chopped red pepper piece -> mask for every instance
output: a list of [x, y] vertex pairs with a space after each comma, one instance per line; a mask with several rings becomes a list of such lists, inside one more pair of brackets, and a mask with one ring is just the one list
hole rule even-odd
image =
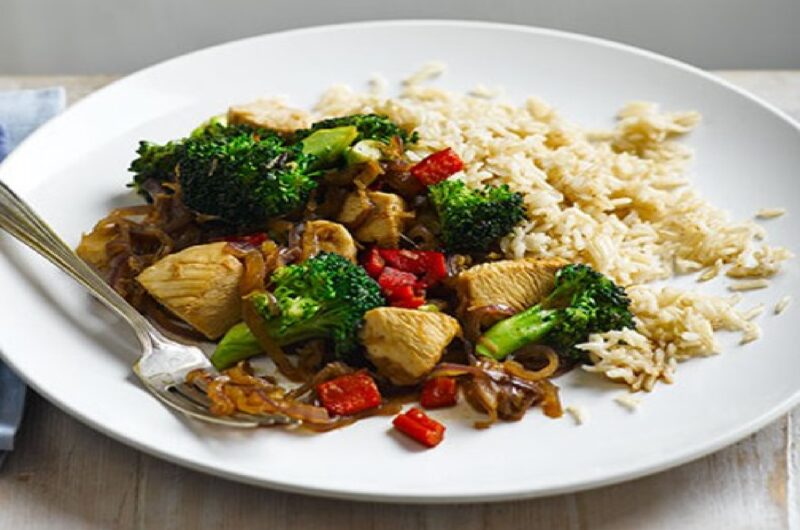
[[329, 413], [336, 415], [351, 415], [377, 406], [382, 403], [382, 397], [372, 377], [362, 370], [356, 373], [344, 375], [317, 385], [316, 391], [322, 404]]
[[421, 280], [425, 287], [430, 287], [447, 278], [448, 274], [445, 256], [441, 253], [435, 252], [430, 252], [426, 259], [428, 267], [423, 278]]
[[416, 309], [420, 307], [425, 304], [425, 300], [424, 296], [414, 296], [406, 298], [399, 298], [390, 300], [392, 306], [396, 307], [412, 309]]
[[254, 246], [257, 247], [261, 245], [265, 242], [270, 239], [267, 233], [263, 232], [258, 232], [246, 235], [228, 236], [217, 239], [220, 241], [224, 241]]
[[457, 383], [456, 379], [449, 377], [436, 377], [427, 381], [423, 387], [420, 398], [420, 404], [427, 409], [441, 408], [455, 405], [457, 401]]
[[447, 269], [445, 255], [439, 252], [372, 248], [363, 256], [362, 263], [369, 275], [377, 280], [391, 305], [396, 307], [417, 308], [425, 303], [425, 289], [438, 283], [447, 277]]
[[384, 258], [380, 255], [379, 249], [375, 247], [369, 250], [365, 256], [363, 262], [363, 266], [367, 272], [372, 278], [377, 279], [380, 275], [386, 265]]
[[404, 414], [398, 415], [393, 421], [394, 427], [403, 433], [427, 447], [434, 447], [440, 443], [443, 439], [446, 428], [440, 423], [430, 418], [417, 408], [412, 408]]
[[430, 155], [416, 164], [410, 169], [410, 173], [424, 186], [430, 186], [446, 179], [464, 168], [463, 162], [452, 148], [447, 148]]
[[415, 407], [411, 407], [405, 414], [428, 429], [444, 432], [445, 428], [442, 424], [426, 415], [423, 411]]
[[426, 254], [434, 252], [426, 251], [419, 251], [395, 249], [378, 249], [379, 254], [385, 261], [389, 265], [403, 271], [417, 274], [421, 274], [425, 272], [427, 263], [427, 258]]
[[391, 297], [397, 299], [409, 299], [417, 296], [415, 288], [416, 280], [414, 280], [413, 283], [402, 285], [398, 287], [391, 292]]
[[378, 283], [392, 306], [398, 307], [415, 308], [425, 304], [424, 290], [414, 274], [402, 271], [386, 265], [378, 279]]
[[[412, 273], [399, 270], [389, 266], [385, 266], [378, 279], [378, 283], [388, 298], [403, 297], [413, 295], [413, 289], [417, 282], [416, 276]], [[400, 289], [407, 288], [403, 290]]]
[[379, 249], [380, 256], [384, 259], [387, 264], [400, 270], [413, 273], [417, 275], [430, 275], [433, 279], [440, 280], [446, 277], [447, 273], [445, 255], [439, 252], [431, 251], [403, 250], [392, 249]]

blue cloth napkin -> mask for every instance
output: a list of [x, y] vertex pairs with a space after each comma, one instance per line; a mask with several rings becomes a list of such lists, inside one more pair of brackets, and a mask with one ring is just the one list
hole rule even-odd
[[[7, 154], [40, 125], [61, 111], [65, 107], [66, 99], [64, 89], [60, 87], [35, 90], [27, 90], [0, 92], [0, 163]], [[24, 384], [0, 361], [0, 466], [9, 451], [13, 449], [14, 437], [22, 419], [26, 390]]]

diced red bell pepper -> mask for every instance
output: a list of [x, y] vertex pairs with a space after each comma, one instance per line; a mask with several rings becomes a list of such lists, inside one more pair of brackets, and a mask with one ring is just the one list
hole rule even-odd
[[418, 408], [412, 406], [405, 414], [418, 423], [422, 424], [427, 429], [443, 432], [445, 431], [445, 426], [439, 422], [431, 418]]
[[457, 401], [457, 383], [456, 379], [449, 377], [436, 377], [427, 381], [423, 387], [420, 397], [420, 404], [427, 409], [433, 409], [454, 406]]
[[378, 282], [383, 292], [389, 300], [390, 305], [397, 307], [415, 308], [425, 304], [424, 290], [420, 285], [415, 275], [411, 273], [398, 270], [392, 267], [386, 266], [378, 279]]
[[382, 397], [372, 377], [362, 370], [356, 373], [344, 375], [317, 385], [316, 392], [322, 404], [328, 412], [334, 415], [351, 415], [378, 406], [382, 403]]
[[385, 261], [389, 265], [400, 270], [416, 274], [422, 274], [426, 271], [427, 259], [426, 254], [430, 251], [419, 251], [396, 249], [378, 249], [379, 254]]
[[269, 240], [268, 234], [264, 232], [257, 232], [252, 234], [222, 237], [218, 240], [258, 247], [268, 240]]
[[362, 264], [369, 275], [377, 280], [385, 296], [389, 299], [390, 305], [397, 307], [416, 308], [425, 303], [425, 289], [434, 285], [447, 277], [446, 259], [443, 253], [431, 251], [420, 251], [393, 249], [380, 249], [376, 247], [369, 250], [362, 259]]
[[410, 173], [424, 186], [430, 186], [446, 179], [464, 168], [463, 162], [452, 148], [447, 148], [430, 155], [416, 164], [410, 169]]
[[434, 447], [440, 443], [443, 439], [446, 428], [440, 423], [430, 418], [423, 412], [416, 408], [412, 408], [404, 414], [398, 415], [393, 421], [394, 427], [401, 432], [427, 447]]
[[[378, 283], [386, 295], [391, 298], [397, 296], [397, 297], [413, 295], [413, 289], [417, 282], [416, 276], [409, 272], [405, 272], [389, 266], [385, 266], [378, 279]], [[412, 291], [405, 290], [401, 291], [401, 288], [410, 288]]]
[[426, 258], [427, 264], [427, 269], [424, 276], [421, 280], [425, 287], [430, 287], [438, 283], [446, 278], [448, 274], [445, 256], [441, 253], [435, 252], [430, 252]]
[[380, 256], [384, 259], [387, 264], [400, 270], [413, 273], [417, 275], [430, 275], [440, 280], [446, 277], [447, 273], [445, 255], [439, 252], [431, 251], [403, 250], [395, 249], [379, 249]]
[[413, 309], [416, 309], [420, 307], [425, 304], [425, 300], [424, 296], [415, 296], [417, 295], [405, 298], [398, 298], [390, 300], [390, 304], [394, 307]]
[[377, 279], [380, 275], [386, 265], [384, 258], [381, 255], [378, 248], [374, 247], [367, 252], [362, 262], [364, 268], [372, 278]]
[[447, 277], [447, 268], [445, 254], [433, 251], [424, 251], [389, 249], [379, 249], [378, 253], [387, 265], [404, 272], [409, 272], [415, 274], [420, 280], [420, 287], [424, 288], [431, 287]]

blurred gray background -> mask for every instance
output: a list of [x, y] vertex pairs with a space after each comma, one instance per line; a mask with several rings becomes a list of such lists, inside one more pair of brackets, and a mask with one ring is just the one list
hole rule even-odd
[[380, 0], [0, 0], [0, 74], [126, 73], [188, 51], [238, 38], [305, 26], [363, 20], [401, 18], [445, 18], [486, 20], [543, 26], [589, 34], [640, 46], [707, 68], [800, 68], [800, 0]]

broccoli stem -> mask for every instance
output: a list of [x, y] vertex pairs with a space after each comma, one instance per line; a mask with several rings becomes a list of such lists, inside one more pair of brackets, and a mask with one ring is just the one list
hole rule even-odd
[[527, 344], [542, 340], [553, 328], [557, 321], [558, 310], [545, 309], [540, 305], [535, 305], [520, 313], [506, 319], [494, 325], [480, 338], [476, 347], [476, 352], [480, 355], [500, 360]]
[[[243, 360], [262, 354], [263, 350], [258, 339], [253, 334], [246, 323], [242, 322], [235, 325], [228, 331], [217, 346], [210, 359], [213, 365], [219, 370], [228, 368]], [[305, 340], [323, 337], [322, 331], [313, 327], [296, 330], [289, 334], [281, 334], [279, 327], [276, 322], [262, 319], [260, 323], [264, 327], [271, 339], [280, 346], [287, 346]]]
[[317, 157], [317, 162], [314, 168], [329, 168], [335, 166], [345, 151], [358, 136], [358, 129], [352, 125], [328, 129], [321, 129], [316, 131], [304, 139], [301, 143], [303, 153]]
[[241, 361], [262, 353], [262, 349], [257, 339], [251, 332], [246, 324], [242, 322], [235, 325], [227, 332], [216, 348], [211, 357], [211, 362], [219, 371], [230, 367]]
[[327, 337], [327, 330], [323, 327], [324, 323], [320, 320], [319, 322], [308, 323], [305, 325], [296, 325], [287, 330], [281, 328], [280, 319], [262, 320], [263, 326], [269, 336], [280, 346], [288, 346], [296, 343], [313, 339], [322, 338]]

